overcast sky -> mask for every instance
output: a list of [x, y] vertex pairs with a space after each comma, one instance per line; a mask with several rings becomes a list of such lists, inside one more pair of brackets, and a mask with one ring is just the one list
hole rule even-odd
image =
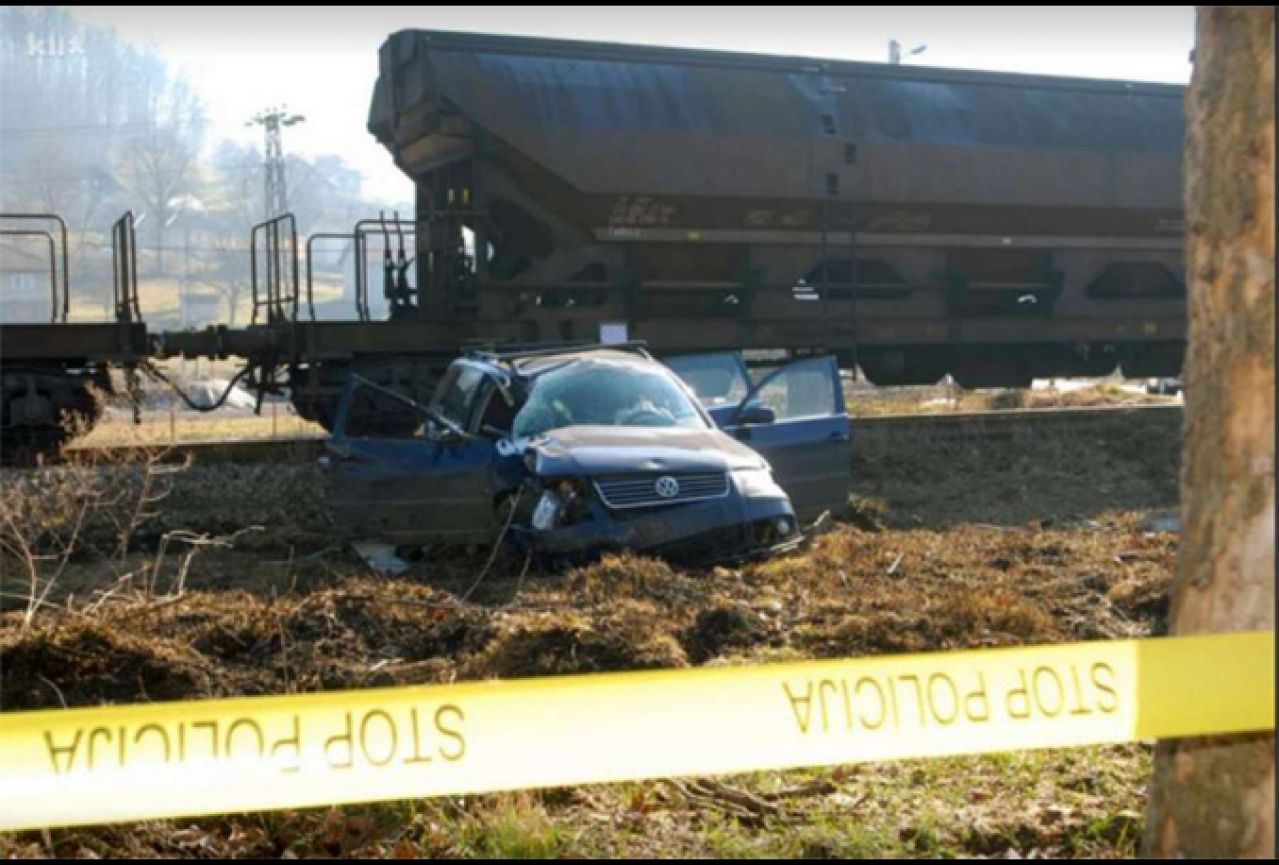
[[87, 23], [113, 25], [125, 39], [152, 48], [189, 79], [205, 101], [213, 136], [258, 141], [261, 131], [243, 125], [261, 108], [282, 103], [308, 120], [285, 131], [285, 148], [291, 152], [340, 154], [365, 175], [365, 193], [389, 202], [411, 202], [411, 185], [365, 128], [381, 42], [395, 29], [424, 28], [735, 50], [879, 62], [886, 62], [889, 39], [898, 39], [907, 51], [924, 43], [926, 50], [906, 62], [922, 65], [1179, 83], [1189, 82], [1194, 19], [1193, 7], [642, 7], [71, 7]]

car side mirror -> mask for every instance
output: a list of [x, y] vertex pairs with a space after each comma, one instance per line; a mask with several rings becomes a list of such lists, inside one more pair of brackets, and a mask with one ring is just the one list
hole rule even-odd
[[770, 408], [757, 404], [752, 404], [744, 407], [737, 415], [736, 422], [743, 425], [761, 425], [774, 423], [776, 419], [775, 411]]

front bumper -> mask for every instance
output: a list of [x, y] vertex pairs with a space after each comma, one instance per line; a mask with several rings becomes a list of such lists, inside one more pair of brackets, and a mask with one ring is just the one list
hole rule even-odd
[[542, 531], [524, 526], [511, 526], [511, 539], [517, 548], [540, 555], [572, 561], [586, 561], [605, 552], [627, 550], [649, 553], [683, 564], [724, 563], [759, 558], [796, 548], [803, 538], [796, 529], [782, 539], [769, 537], [768, 528], [781, 518], [788, 519], [792, 527], [797, 525], [790, 502], [783, 498], [745, 498], [735, 490], [723, 499], [612, 512], [597, 501], [589, 502], [586, 520]]

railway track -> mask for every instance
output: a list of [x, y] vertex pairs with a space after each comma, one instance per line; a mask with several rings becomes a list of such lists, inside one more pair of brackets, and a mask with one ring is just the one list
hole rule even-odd
[[88, 447], [74, 444], [61, 451], [65, 460], [76, 462], [141, 462], [150, 460], [161, 463], [170, 464], [189, 461], [202, 465], [271, 463], [276, 462], [300, 462], [314, 459], [324, 452], [325, 436], [296, 436], [281, 438], [226, 438], [169, 442], [153, 442], [133, 444]]
[[[1183, 410], [1180, 404], [1156, 405], [1085, 407], [884, 415], [852, 418], [853, 448], [890, 445], [916, 440], [947, 441], [1006, 439], [1068, 430], [1080, 433], [1101, 432], [1115, 424], [1180, 424]], [[66, 460], [83, 462], [100, 461], [111, 462], [153, 460], [166, 463], [179, 463], [188, 460], [201, 465], [297, 462], [315, 459], [323, 453], [325, 437], [319, 435], [269, 439], [223, 439], [99, 447], [71, 446], [62, 451]]]

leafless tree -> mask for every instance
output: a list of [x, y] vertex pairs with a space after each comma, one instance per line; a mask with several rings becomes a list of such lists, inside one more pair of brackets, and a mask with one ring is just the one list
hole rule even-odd
[[135, 209], [153, 211], [148, 230], [160, 233], [192, 180], [189, 164], [198, 151], [204, 123], [198, 98], [155, 55], [131, 45], [110, 28], [84, 25], [64, 7], [0, 7], [0, 203], [7, 209], [56, 211], [65, 217], [82, 242], [72, 250], [72, 272], [85, 275], [101, 265], [98, 239], [115, 215], [106, 209], [115, 193], [125, 191]]
[[146, 228], [152, 238], [156, 257], [156, 273], [164, 274], [163, 251], [165, 231], [181, 207], [181, 199], [193, 190], [195, 154], [188, 142], [171, 130], [157, 128], [135, 138], [129, 158], [130, 189], [139, 201], [150, 225]]

